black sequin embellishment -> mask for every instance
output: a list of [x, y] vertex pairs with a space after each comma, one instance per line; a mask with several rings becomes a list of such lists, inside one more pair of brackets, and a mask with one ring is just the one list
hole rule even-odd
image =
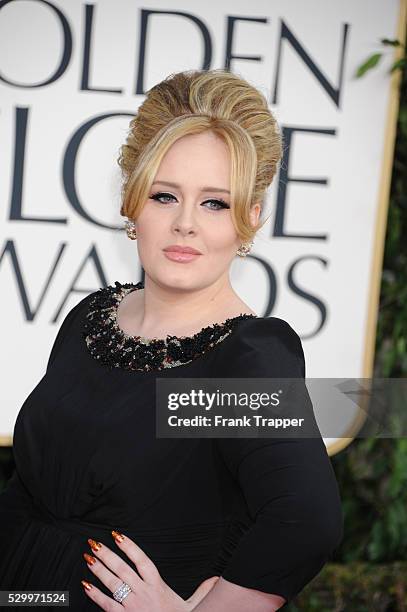
[[99, 289], [90, 300], [83, 327], [82, 335], [92, 356], [111, 369], [117, 367], [127, 370], [150, 371], [179, 366], [190, 362], [223, 340], [232, 333], [239, 321], [258, 317], [251, 314], [243, 314], [227, 319], [222, 323], [217, 323], [203, 328], [192, 336], [172, 336], [168, 334], [166, 339], [148, 339], [138, 336], [131, 336], [122, 331], [117, 322], [117, 309], [122, 299], [130, 292], [144, 288], [143, 282], [133, 283], [121, 283], [115, 280], [115, 284]]

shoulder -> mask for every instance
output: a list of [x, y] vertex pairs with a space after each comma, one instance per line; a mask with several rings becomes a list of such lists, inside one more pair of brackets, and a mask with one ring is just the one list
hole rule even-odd
[[90, 292], [80, 299], [77, 302], [67, 313], [63, 319], [56, 334], [49, 359], [47, 369], [51, 366], [62, 345], [67, 341], [70, 336], [77, 337], [78, 330], [83, 337], [87, 338], [88, 334], [96, 334], [104, 329], [106, 323], [106, 319], [114, 308], [124, 293], [128, 291], [135, 286], [132, 282], [123, 284], [116, 280], [113, 284], [104, 286]]
[[270, 343], [282, 345], [288, 350], [298, 351], [301, 344], [301, 340], [299, 335], [295, 329], [284, 319], [273, 316], [268, 317], [260, 317], [248, 320], [241, 328], [241, 333], [236, 336], [242, 343], [255, 348], [261, 345], [270, 346]]
[[277, 352], [280, 354], [290, 353], [296, 356], [300, 356], [303, 354], [302, 343], [299, 335], [295, 329], [284, 319], [272, 316], [270, 317], [261, 317], [248, 320], [241, 325], [235, 339], [241, 350], [245, 352], [258, 352], [265, 351], [268, 353]]
[[244, 376], [246, 372], [257, 372], [257, 376], [281, 376], [294, 377], [299, 375], [305, 378], [305, 368], [304, 353], [300, 336], [294, 328], [284, 319], [272, 316], [255, 318], [241, 322], [235, 333], [232, 341], [224, 347], [228, 350], [227, 359], [223, 356], [228, 363], [228, 368]]
[[65, 316], [62, 321], [61, 325], [61, 329], [70, 326], [80, 315], [88, 306], [91, 301], [92, 296], [97, 292], [92, 292], [79, 299], [74, 306], [70, 308]]
[[47, 365], [47, 371], [49, 370], [59, 352], [60, 352], [62, 346], [70, 335], [75, 335], [76, 326], [78, 325], [78, 321], [82, 323], [84, 313], [88, 307], [90, 298], [93, 293], [91, 293], [82, 298], [68, 311], [59, 327], [53, 342]]
[[[67, 313], [62, 320], [59, 330], [61, 333], [65, 333], [72, 325], [83, 322], [95, 310], [114, 304], [118, 289], [116, 282], [115, 285], [109, 285], [106, 287], [102, 287], [88, 293], [77, 301], [75, 305], [69, 309]], [[120, 288], [123, 286], [118, 283]]]

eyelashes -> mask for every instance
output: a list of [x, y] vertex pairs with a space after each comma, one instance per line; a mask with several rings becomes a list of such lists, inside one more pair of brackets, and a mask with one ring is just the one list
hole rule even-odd
[[[220, 206], [218, 208], [207, 207], [211, 210], [215, 211], [217, 210], [228, 209], [231, 207], [223, 199], [219, 198], [213, 198], [206, 200], [202, 203], [205, 204], [209, 202], [213, 202]], [[150, 199], [163, 203], [160, 198], [171, 198], [175, 199], [175, 196], [169, 193], [165, 192], [158, 192], [151, 195]]]

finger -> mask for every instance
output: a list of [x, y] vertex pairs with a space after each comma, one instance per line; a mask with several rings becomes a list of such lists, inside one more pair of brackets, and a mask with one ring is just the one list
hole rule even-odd
[[112, 535], [116, 543], [120, 548], [136, 566], [137, 570], [145, 582], [150, 583], [154, 583], [158, 580], [162, 580], [162, 579], [157, 568], [153, 562], [143, 550], [132, 540], [123, 534], [113, 530]]
[[120, 612], [123, 608], [122, 604], [107, 596], [103, 593], [93, 584], [88, 582], [89, 581], [81, 580], [85, 592], [88, 597], [92, 600], [103, 610], [107, 612], [111, 612], [116, 611]]
[[89, 537], [88, 542], [92, 550], [93, 555], [99, 560], [99, 564], [88, 565], [92, 571], [96, 570], [101, 575], [100, 580], [113, 592], [117, 587], [117, 578], [121, 578], [120, 583], [125, 582], [129, 584], [133, 590], [141, 587], [143, 582], [139, 575], [118, 555], [105, 545], [90, 538]]
[[127, 595], [124, 601], [128, 606], [133, 600], [133, 605], [135, 604], [133, 591], [134, 587], [132, 582], [131, 584], [128, 579], [124, 577], [119, 577], [114, 574], [99, 560], [94, 556], [84, 552], [84, 557], [91, 572], [110, 590], [112, 594], [125, 582], [129, 585], [132, 590], [132, 592]]

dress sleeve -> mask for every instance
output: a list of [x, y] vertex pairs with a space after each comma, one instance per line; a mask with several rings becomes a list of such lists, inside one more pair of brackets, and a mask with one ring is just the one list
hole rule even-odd
[[[337, 481], [321, 435], [311, 438], [270, 438], [264, 439], [220, 438], [215, 440], [223, 460], [242, 491], [252, 523], [239, 541], [222, 574], [223, 578], [235, 584], [284, 597], [287, 604], [318, 574], [343, 538], [343, 517]], [[246, 330], [239, 352], [228, 360], [235, 375], [242, 377], [298, 378], [308, 401], [306, 410], [315, 418], [305, 382], [305, 362], [301, 341], [298, 335], [288, 323], [276, 317], [257, 321]]]
[[67, 314], [61, 324], [54, 340], [49, 357], [46, 370], [48, 372], [53, 363], [56, 356], [70, 329], [75, 318], [79, 313], [80, 310], [88, 301], [93, 294], [91, 293], [86, 296], [79, 301]]

